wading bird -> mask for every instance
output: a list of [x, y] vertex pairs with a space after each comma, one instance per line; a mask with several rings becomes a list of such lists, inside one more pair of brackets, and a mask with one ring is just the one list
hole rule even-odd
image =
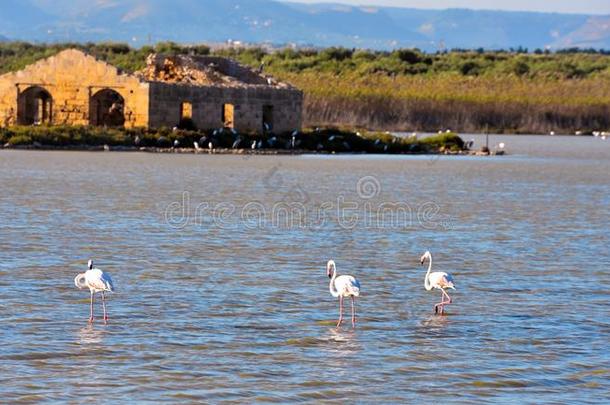
[[104, 318], [106, 324], [108, 319], [105, 303], [105, 291], [114, 292], [113, 282], [109, 274], [105, 273], [101, 270], [93, 267], [93, 263], [90, 259], [88, 262], [88, 270], [84, 273], [78, 274], [74, 280], [75, 284], [79, 289], [88, 288], [90, 289], [91, 296], [90, 303], [90, 316], [89, 321], [91, 324], [94, 320], [93, 311], [94, 293], [101, 292]]
[[327, 274], [330, 279], [329, 289], [332, 296], [339, 298], [340, 309], [339, 307], [340, 316], [337, 325], [338, 328], [343, 320], [343, 299], [346, 297], [351, 297], [352, 319], [352, 326], [355, 327], [356, 318], [355, 313], [355, 297], [358, 297], [360, 293], [360, 284], [358, 280], [349, 275], [336, 276], [336, 266], [334, 260], [329, 260], [327, 264]]
[[453, 278], [450, 274], [443, 272], [436, 272], [430, 273], [432, 268], [432, 256], [430, 252], [426, 251], [420, 260], [422, 266], [427, 258], [429, 262], [428, 270], [425, 277], [425, 287], [428, 292], [433, 289], [439, 289], [442, 291], [441, 302], [434, 306], [435, 313], [443, 314], [444, 310], [444, 306], [452, 303], [452, 300], [445, 290], [450, 288], [455, 290]]

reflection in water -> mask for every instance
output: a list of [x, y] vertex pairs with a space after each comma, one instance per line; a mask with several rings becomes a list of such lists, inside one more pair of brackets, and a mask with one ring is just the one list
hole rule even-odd
[[362, 345], [358, 338], [358, 334], [363, 332], [348, 328], [344, 329], [340, 328], [329, 328], [323, 336], [323, 338], [326, 342], [322, 349], [322, 356], [326, 364], [332, 371], [334, 382], [343, 379], [349, 379], [353, 378], [352, 368], [359, 363], [358, 358], [363, 349]]
[[441, 331], [448, 326], [449, 322], [449, 315], [431, 315], [421, 321], [421, 325], [429, 331]]
[[358, 339], [357, 330], [353, 329], [329, 328], [324, 338], [329, 342], [327, 349], [340, 356], [349, 356], [355, 354], [363, 348]]
[[80, 329], [79, 328], [77, 336], [78, 338], [78, 343], [82, 345], [96, 345], [102, 343], [104, 337], [108, 332], [105, 328], [97, 327], [97, 329], [95, 325], [88, 325]]

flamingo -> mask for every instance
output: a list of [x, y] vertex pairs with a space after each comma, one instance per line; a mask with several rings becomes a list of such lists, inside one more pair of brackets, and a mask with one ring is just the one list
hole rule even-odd
[[336, 272], [336, 266], [334, 260], [329, 260], [327, 264], [327, 274], [330, 279], [329, 289], [330, 293], [333, 297], [339, 297], [340, 309], [339, 307], [340, 316], [337, 325], [338, 328], [343, 320], [343, 301], [344, 297], [351, 297], [352, 319], [352, 327], [355, 327], [356, 320], [355, 313], [355, 297], [358, 297], [360, 293], [360, 284], [358, 280], [352, 276], [348, 275], [342, 275], [337, 277]]
[[88, 288], [90, 289], [91, 296], [90, 305], [90, 314], [89, 323], [93, 323], [94, 319], [93, 312], [94, 292], [101, 292], [104, 317], [104, 322], [107, 323], [108, 318], [105, 303], [105, 291], [114, 292], [114, 288], [112, 280], [109, 274], [105, 273], [101, 270], [93, 267], [93, 260], [88, 260], [88, 270], [84, 273], [78, 274], [74, 280], [75, 284], [79, 289]]
[[[433, 289], [439, 289], [442, 291], [441, 302], [435, 305], [435, 313], [443, 314], [445, 305], [452, 303], [452, 300], [445, 290], [449, 288], [455, 290], [453, 278], [451, 275], [445, 272], [436, 272], [430, 273], [432, 266], [432, 256], [430, 252], [426, 251], [419, 261], [423, 265], [427, 258], [429, 262], [428, 270], [425, 277], [425, 287], [428, 292]], [[447, 299], [445, 302], [445, 296]]]

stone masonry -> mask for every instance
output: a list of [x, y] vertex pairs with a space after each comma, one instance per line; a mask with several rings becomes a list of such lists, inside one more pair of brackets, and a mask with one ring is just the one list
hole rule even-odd
[[98, 125], [153, 128], [178, 126], [188, 121], [200, 129], [230, 127], [242, 132], [260, 132], [264, 131], [285, 132], [301, 128], [303, 93], [285, 83], [281, 83], [228, 59], [215, 57], [150, 55], [145, 70], [131, 74], [127, 74], [112, 66], [78, 50], [71, 49], [35, 63], [22, 70], [0, 76], [0, 126], [49, 124], [56, 125]]

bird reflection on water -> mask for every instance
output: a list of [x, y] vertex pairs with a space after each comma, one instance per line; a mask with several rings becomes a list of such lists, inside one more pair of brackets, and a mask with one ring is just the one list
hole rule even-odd
[[77, 335], [77, 343], [83, 345], [98, 345], [104, 341], [104, 338], [108, 331], [106, 328], [100, 327], [96, 327], [90, 324], [78, 330]]

